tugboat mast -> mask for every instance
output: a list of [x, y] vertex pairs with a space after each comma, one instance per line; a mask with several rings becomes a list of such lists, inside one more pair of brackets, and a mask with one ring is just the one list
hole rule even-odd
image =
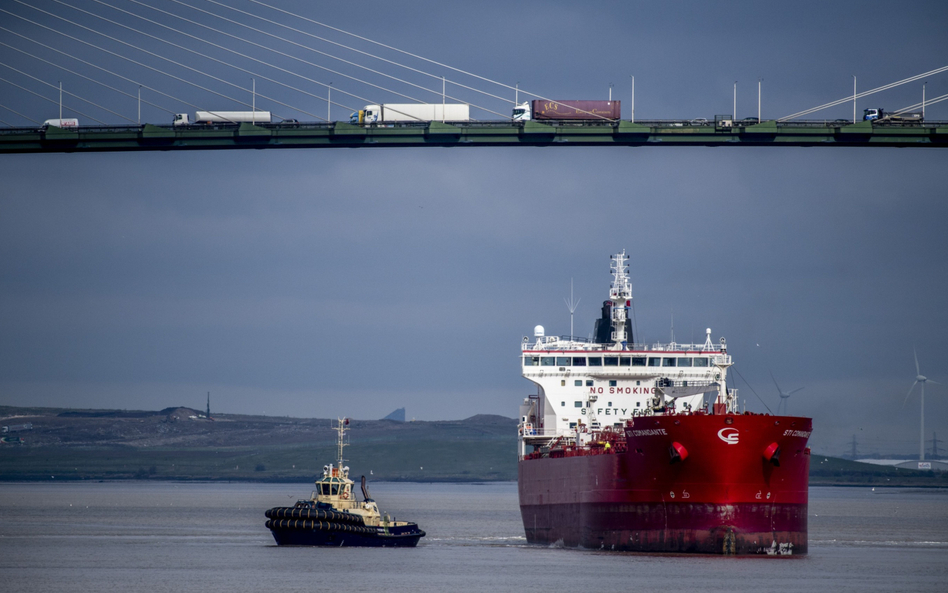
[[343, 454], [343, 449], [348, 443], [345, 442], [345, 436], [346, 426], [350, 423], [348, 418], [337, 419], [337, 425], [335, 429], [338, 435], [337, 442], [337, 455], [339, 472], [342, 473], [344, 461]]

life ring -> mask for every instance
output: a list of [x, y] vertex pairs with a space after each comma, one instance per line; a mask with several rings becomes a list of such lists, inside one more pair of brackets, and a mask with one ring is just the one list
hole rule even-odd
[[349, 495], [348, 492], [344, 492], [339, 496], [344, 500], [348, 499]]

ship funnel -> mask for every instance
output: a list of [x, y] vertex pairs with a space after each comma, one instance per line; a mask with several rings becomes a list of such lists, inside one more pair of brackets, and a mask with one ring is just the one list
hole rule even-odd
[[366, 483], [366, 478], [363, 474], [361, 477], [361, 487], [365, 503], [366, 502], [375, 502], [371, 499]]

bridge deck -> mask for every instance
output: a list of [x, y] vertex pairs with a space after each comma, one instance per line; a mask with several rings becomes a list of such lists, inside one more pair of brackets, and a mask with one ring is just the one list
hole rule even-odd
[[713, 123], [698, 125], [675, 121], [584, 123], [555, 122], [551, 125], [534, 121], [513, 123], [501, 121], [456, 123], [426, 122], [360, 127], [348, 123], [240, 124], [197, 125], [176, 127], [147, 124], [139, 126], [85, 126], [75, 129], [0, 128], [0, 153], [89, 152], [147, 150], [200, 150], [254, 148], [320, 148], [458, 146], [829, 146], [948, 147], [948, 122], [926, 122], [921, 124], [883, 125], [866, 122], [765, 122], [724, 128]]

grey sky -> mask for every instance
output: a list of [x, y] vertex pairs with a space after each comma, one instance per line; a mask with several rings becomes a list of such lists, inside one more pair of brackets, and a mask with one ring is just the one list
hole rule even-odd
[[[0, 157], [0, 404], [154, 409], [179, 404], [200, 406], [207, 390], [220, 411], [308, 416], [381, 417], [399, 406], [418, 419], [459, 418], [482, 412], [514, 416], [520, 399], [531, 390], [516, 364], [520, 338], [542, 323], [549, 333], [569, 333], [569, 315], [563, 302], [574, 280], [577, 334], [588, 334], [608, 286], [608, 254], [629, 250], [639, 335], [647, 341], [668, 340], [673, 310], [677, 340], [701, 339], [705, 326], [726, 337], [738, 370], [773, 410], [777, 406], [771, 371], [785, 389], [805, 387], [790, 400], [790, 411], [815, 417], [814, 446], [839, 454], [855, 432], [862, 450], [918, 450], [918, 395], [901, 405], [914, 376], [913, 345], [925, 375], [948, 384], [946, 228], [945, 151], [928, 149], [648, 148], [318, 150], [13, 156]], [[763, 78], [763, 116], [775, 118], [848, 95], [856, 73], [860, 91], [948, 64], [948, 5], [915, 1], [887, 19], [892, 3], [722, 3], [479, 3], [475, 9], [420, 2], [393, 13], [389, 3], [288, 3], [280, 6], [382, 42], [557, 99], [604, 98], [611, 82], [629, 118], [630, 74], [636, 75], [636, 119], [702, 117], [731, 112], [733, 81], [739, 81], [738, 116], [756, 115], [756, 79]], [[67, 43], [0, 12], [0, 24], [210, 108], [241, 107]], [[135, 102], [44, 67], [0, 45], [0, 60], [136, 118]], [[42, 121], [58, 109], [1, 82], [0, 103]], [[948, 387], [926, 389], [926, 431], [948, 436]], [[921, 83], [860, 100], [859, 107], [899, 108], [921, 100]], [[326, 105], [257, 81], [257, 91], [323, 115]], [[381, 102], [394, 98], [308, 69], [305, 74]], [[57, 94], [2, 67], [0, 75], [55, 99]], [[948, 93], [948, 75], [928, 80], [928, 97]], [[249, 87], [249, 76], [201, 65], [238, 84]], [[810, 117], [851, 118], [850, 103]], [[765, 409], [748, 387], [736, 380], [749, 409]], [[929, 107], [928, 119], [948, 120], [948, 101]], [[306, 121], [309, 117], [259, 100], [258, 107]], [[170, 123], [170, 114], [145, 107], [144, 121]], [[66, 16], [69, 10], [44, 0], [34, 4]], [[5, 1], [0, 7], [27, 16], [30, 9]], [[181, 5], [149, 0], [154, 5], [186, 15]], [[120, 124], [119, 118], [88, 108], [99, 119]], [[4, 122], [31, 124], [2, 109]], [[163, 99], [174, 112], [195, 109]], [[77, 4], [108, 15], [100, 4]]]

